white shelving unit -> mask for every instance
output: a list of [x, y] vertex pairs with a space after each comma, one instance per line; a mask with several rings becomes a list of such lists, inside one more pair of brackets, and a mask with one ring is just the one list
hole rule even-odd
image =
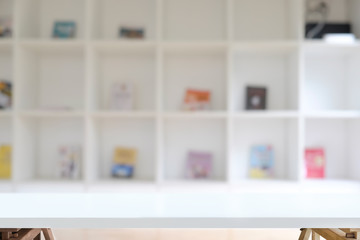
[[[256, 191], [360, 191], [360, 152], [357, 145], [360, 140], [360, 98], [358, 92], [360, 85], [360, 43], [344, 45], [304, 40], [305, 0], [39, 0], [0, 0], [0, 16], [13, 16], [14, 38], [0, 39], [0, 79], [10, 79], [14, 86], [14, 105], [11, 111], [0, 111], [0, 144], [8, 143], [13, 146], [13, 171], [11, 180], [0, 180], [0, 191], [36, 192], [41, 191], [65, 192], [70, 191], [187, 191], [191, 190]], [[276, 158], [275, 180], [252, 180], [247, 177], [249, 147], [253, 144], [273, 144]], [[73, 181], [58, 179], [55, 175], [57, 146], [68, 143], [82, 145], [83, 153], [81, 177]], [[208, 181], [185, 180], [184, 173], [186, 152], [191, 149], [212, 151], [214, 155], [214, 177]], [[138, 148], [139, 154], [134, 179], [118, 180], [110, 178], [110, 167], [114, 146], [121, 145]], [[327, 179], [316, 181], [304, 179], [303, 152], [308, 145], [325, 147], [327, 162]], [[135, 110], [126, 112], [110, 110], [108, 98], [112, 82], [119, 80], [131, 82], [135, 87]], [[181, 108], [185, 88], [190, 86], [212, 90], [212, 110], [203, 112], [183, 112]], [[328, 0], [334, 3], [329, 20], [351, 21], [356, 35], [360, 38], [360, 0]], [[265, 85], [268, 89], [268, 111], [245, 111], [245, 85]], [[77, 22], [77, 33], [75, 39], [57, 40], [51, 38], [53, 22], [57, 20], [71, 20]], [[146, 38], [142, 40], [129, 40], [117, 39], [119, 25], [144, 26]]]

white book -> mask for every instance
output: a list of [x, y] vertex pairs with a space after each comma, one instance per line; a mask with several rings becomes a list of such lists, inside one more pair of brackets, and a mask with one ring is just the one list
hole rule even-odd
[[119, 82], [117, 82], [112, 84], [110, 92], [110, 109], [115, 110], [122, 110], [124, 111], [129, 110], [133, 110], [134, 106], [133, 85], [129, 83]]

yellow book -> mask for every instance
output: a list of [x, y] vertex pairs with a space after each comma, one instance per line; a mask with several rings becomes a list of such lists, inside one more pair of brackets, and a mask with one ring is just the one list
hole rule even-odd
[[11, 177], [11, 146], [9, 145], [3, 145], [1, 146], [0, 147], [0, 179], [10, 179]]
[[113, 178], [114, 177], [127, 178], [133, 177], [134, 171], [137, 155], [137, 150], [132, 148], [116, 147], [114, 151], [113, 163], [112, 170], [111, 169]]

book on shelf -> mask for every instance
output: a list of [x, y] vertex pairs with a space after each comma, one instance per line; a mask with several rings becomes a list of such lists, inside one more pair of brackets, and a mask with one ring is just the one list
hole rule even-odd
[[274, 163], [274, 151], [272, 146], [264, 144], [265, 145], [255, 145], [251, 147], [250, 152], [249, 177], [258, 179], [269, 178], [273, 177]]
[[144, 39], [145, 37], [145, 29], [140, 27], [129, 27], [121, 26], [119, 29], [119, 36], [120, 38], [135, 39]]
[[59, 158], [58, 165], [59, 163], [58, 172], [58, 177], [62, 179], [76, 179], [80, 178], [80, 165], [82, 157], [82, 149], [80, 145], [63, 145], [59, 147], [58, 152]]
[[210, 110], [211, 100], [211, 91], [207, 90], [193, 89], [187, 89], [185, 93], [183, 108], [185, 110], [191, 111], [202, 110]]
[[8, 81], [2, 80], [0, 80], [0, 109], [10, 109], [12, 105], [12, 83]]
[[134, 106], [134, 88], [133, 84], [129, 83], [121, 82], [116, 82], [111, 85], [110, 94], [110, 109], [115, 110], [123, 110], [121, 111], [133, 110]]
[[213, 155], [211, 152], [197, 151], [189, 151], [187, 155], [186, 170], [186, 178], [193, 179], [206, 179], [211, 178], [212, 174], [213, 162]]
[[306, 178], [325, 178], [325, 162], [326, 164], [325, 157], [325, 150], [322, 148], [306, 148], [305, 151], [305, 162], [306, 174]]
[[12, 32], [13, 24], [12, 24], [13, 22], [11, 17], [3, 16], [4, 17], [0, 17], [0, 38], [7, 38], [12, 37]]
[[116, 147], [114, 151], [113, 162], [111, 171], [111, 175], [116, 178], [129, 178], [133, 177], [135, 168], [135, 166], [137, 159], [137, 150], [133, 148], [121, 147]]
[[53, 37], [63, 39], [74, 38], [76, 34], [76, 23], [73, 21], [56, 21], [54, 22], [53, 33]]
[[9, 145], [0, 145], [0, 179], [10, 179], [11, 177], [11, 165], [12, 147]]
[[266, 110], [267, 106], [267, 88], [265, 87], [247, 86], [246, 89], [246, 110]]

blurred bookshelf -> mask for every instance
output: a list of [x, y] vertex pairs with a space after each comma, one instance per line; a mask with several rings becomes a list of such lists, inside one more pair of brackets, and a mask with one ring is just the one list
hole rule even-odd
[[[357, 145], [360, 141], [360, 98], [358, 92], [360, 85], [360, 45], [358, 41], [350, 44], [329, 44], [322, 41], [304, 39], [305, 7], [304, 0], [34, 0], [0, 0], [0, 16], [13, 16], [13, 37], [0, 39], [0, 79], [10, 79], [14, 87], [12, 110], [0, 111], [0, 144], [7, 143], [12, 146], [12, 178], [0, 181], [0, 192], [18, 191], [23, 192], [51, 191], [55, 192], [148, 191], [183, 189], [183, 190], [266, 191], [270, 189], [285, 191], [360, 191], [360, 149]], [[276, 148], [274, 179], [252, 180], [247, 176], [249, 146], [257, 143], [268, 143]], [[68, 142], [82, 145], [81, 175], [75, 180], [58, 179], [54, 171], [56, 165], [55, 147]], [[207, 180], [186, 179], [183, 174], [186, 151], [196, 148], [213, 151], [214, 176]], [[113, 149], [116, 144], [135, 146], [139, 152], [135, 176], [130, 179], [112, 179], [110, 173]], [[116, 111], [108, 107], [108, 91], [114, 79], [128, 79], [136, 85], [135, 106], [131, 111]], [[304, 177], [304, 149], [309, 146], [322, 146], [326, 151], [326, 178], [318, 181], [309, 180]], [[189, 85], [210, 90], [212, 94], [212, 105], [210, 110], [193, 112], [180, 110], [185, 91]], [[265, 85], [269, 92], [267, 110], [245, 111], [245, 89], [246, 85]], [[53, 22], [59, 19], [71, 19], [77, 23], [77, 33], [74, 39], [53, 39], [52, 34]], [[147, 38], [138, 40], [118, 39], [118, 26], [123, 23], [144, 26]], [[356, 12], [345, 17], [354, 23], [354, 31], [360, 37], [359, 1], [346, 0], [341, 3]], [[56, 110], [50, 106], [60, 106]]]

